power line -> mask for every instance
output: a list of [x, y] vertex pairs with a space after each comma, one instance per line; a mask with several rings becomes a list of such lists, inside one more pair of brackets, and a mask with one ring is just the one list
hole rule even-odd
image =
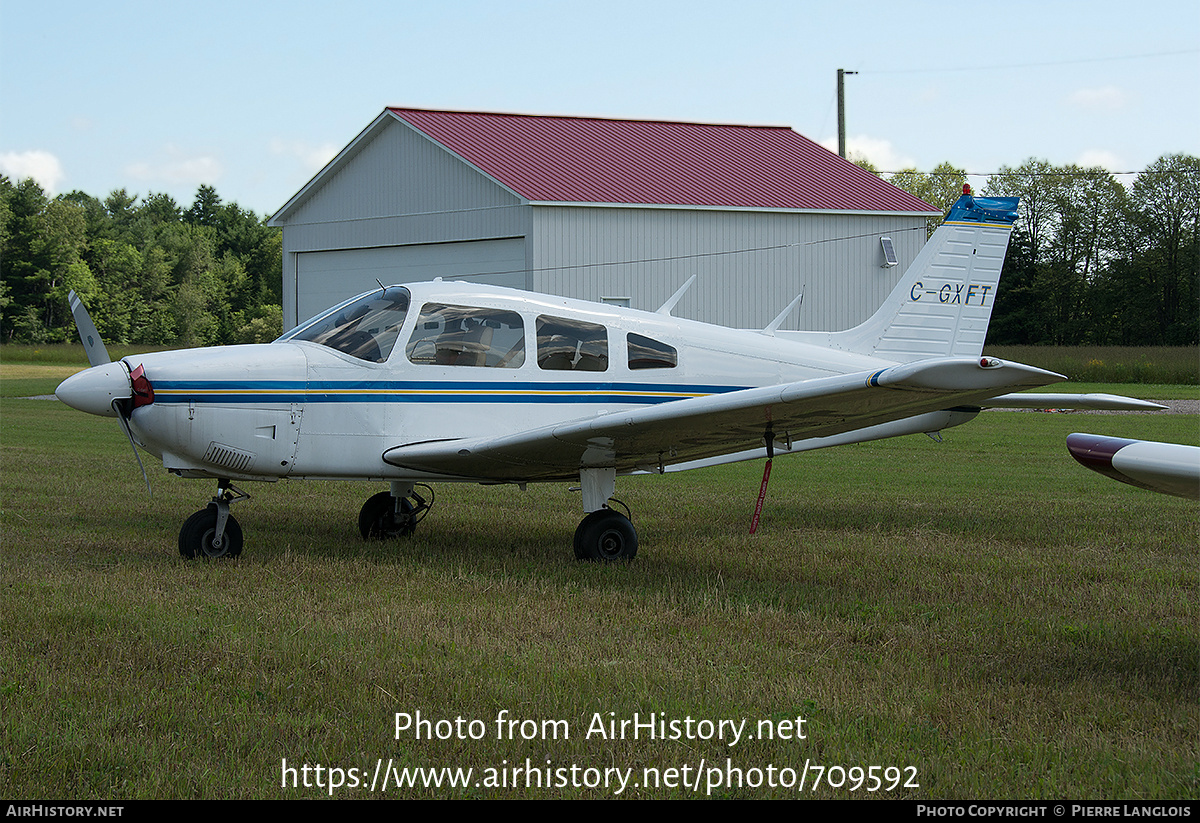
[[[486, 275], [500, 275], [526, 273], [537, 273], [661, 263], [712, 258], [752, 253], [795, 249], [866, 238], [877, 238], [880, 232], [870, 232], [789, 243], [665, 256], [576, 263], [482, 272], [470, 272], [459, 275], [446, 275], [443, 279], [449, 280]], [[927, 232], [924, 225], [891, 229], [888, 233], [894, 235], [910, 232]]]
[[1190, 55], [1200, 55], [1200, 49], [1186, 49], [1184, 50], [1105, 57], [1082, 58], [1066, 60], [1044, 61], [1010, 64], [1000, 64], [983, 66], [937, 67], [913, 69], [871, 70], [860, 70], [859, 74], [880, 74], [951, 73], [958, 72], [991, 71], [1100, 63]]
[[[980, 172], [954, 171], [940, 172], [936, 171], [924, 172], [912, 169], [905, 169], [898, 171], [879, 171], [879, 175], [918, 174], [929, 177], [990, 177], [1016, 173], [1023, 176], [1043, 176], [1066, 177], [1070, 176], [1085, 177], [1095, 176], [1098, 172], [1092, 171], [1049, 171], [1043, 172], [1012, 169], [1006, 171], [988, 172]], [[1105, 174], [1116, 176], [1123, 175], [1135, 175], [1141, 174], [1145, 172], [1110, 172], [1106, 170], [1100, 170]]]
[[937, 171], [924, 172], [913, 169], [905, 169], [898, 171], [879, 171], [878, 175], [918, 174], [929, 177], [949, 176], [954, 177], [989, 177], [1014, 174], [1019, 176], [1034, 177], [1093, 177], [1099, 174], [1114, 176], [1123, 176], [1196, 174], [1200, 173], [1200, 169], [1179, 168], [1170, 170], [1136, 171], [1111, 171], [1104, 169], [1094, 169], [1035, 171], [1016, 168], [1011, 168], [1003, 171], [989, 172], [970, 172], [958, 170], [941, 172]]

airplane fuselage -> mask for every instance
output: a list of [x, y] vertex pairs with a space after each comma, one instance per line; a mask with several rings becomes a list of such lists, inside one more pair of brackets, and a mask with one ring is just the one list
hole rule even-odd
[[[375, 292], [406, 308], [366, 315], [373, 325], [356, 328], [354, 300], [321, 316], [333, 330], [320, 330], [320, 317], [275, 343], [144, 354], [125, 358], [131, 371], [140, 366], [154, 391], [153, 402], [134, 408], [129, 424], [138, 441], [178, 475], [253, 479], [296, 477], [379, 479], [472, 479], [418, 472], [389, 465], [382, 457], [386, 450], [407, 444], [504, 434], [670, 401], [888, 367], [893, 362], [750, 331], [729, 329], [654, 313], [470, 284], [430, 282]], [[372, 295], [357, 298], [359, 312]]]

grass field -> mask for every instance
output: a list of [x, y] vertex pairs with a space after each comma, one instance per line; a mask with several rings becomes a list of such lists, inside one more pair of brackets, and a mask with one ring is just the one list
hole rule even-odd
[[984, 354], [1040, 367], [1065, 375], [1072, 381], [1141, 384], [1173, 384], [1200, 385], [1200, 350], [1195, 347], [1129, 347], [1107, 346], [1078, 347], [1058, 346], [986, 346]]
[[[1065, 452], [1065, 435], [1077, 431], [1200, 444], [1200, 419], [1193, 415], [1090, 415], [987, 412], [935, 443], [921, 435], [777, 459], [760, 532], [746, 534], [763, 465], [753, 463], [673, 476], [621, 479], [617, 494], [631, 507], [643, 545], [635, 563], [609, 566], [576, 563], [569, 548], [580, 500], [564, 487], [439, 486], [437, 504], [412, 540], [364, 545], [354, 520], [372, 485], [305, 481], [243, 485], [254, 499], [234, 506], [247, 540], [241, 560], [185, 563], [175, 551], [178, 528], [214, 491], [215, 483], [168, 478], [150, 457], [151, 498], [117, 424], [23, 396], [51, 392], [58, 374], [13, 370], [9, 359], [0, 371], [0, 487], [4, 597], [0, 667], [0, 796], [74, 799], [319, 797], [340, 777], [334, 797], [383, 797], [367, 787], [379, 762], [396, 768], [471, 768], [468, 787], [388, 787], [386, 797], [809, 797], [1173, 799], [1200, 797], [1200, 506], [1119, 484], [1079, 467]], [[597, 734], [596, 722], [646, 721], [652, 714], [669, 739]], [[1195, 396], [1196, 387], [1088, 387], [1146, 397]], [[396, 716], [419, 713], [429, 727], [406, 728], [398, 734]], [[745, 721], [736, 745], [720, 721]], [[497, 718], [531, 721], [506, 728]]]

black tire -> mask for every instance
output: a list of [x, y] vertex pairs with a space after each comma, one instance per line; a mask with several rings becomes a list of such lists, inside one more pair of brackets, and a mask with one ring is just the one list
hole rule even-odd
[[240, 526], [232, 516], [227, 517], [222, 543], [219, 547], [212, 545], [216, 530], [217, 514], [216, 504], [211, 504], [206, 508], [197, 512], [187, 519], [181, 529], [179, 536], [179, 553], [185, 558], [233, 558], [239, 556], [243, 547], [243, 535]]
[[638, 546], [638, 537], [632, 523], [624, 515], [607, 508], [594, 511], [587, 515], [577, 529], [574, 538], [574, 548], [577, 559], [584, 560], [608, 562], [634, 559]]
[[358, 516], [358, 526], [363, 540], [382, 540], [411, 535], [415, 528], [415, 522], [413, 518], [414, 506], [407, 498], [400, 498], [399, 514], [396, 509], [395, 499], [390, 492], [386, 491], [374, 495], [365, 502]]

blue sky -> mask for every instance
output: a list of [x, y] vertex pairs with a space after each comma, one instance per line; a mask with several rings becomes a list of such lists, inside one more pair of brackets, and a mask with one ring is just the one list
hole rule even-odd
[[962, 3], [747, 0], [728, 2], [511, 0], [507, 2], [374, 0], [229, 2], [0, 0], [0, 171], [15, 179], [33, 175], [52, 195], [78, 189], [101, 198], [119, 187], [138, 195], [162, 192], [189, 206], [200, 183], [214, 185], [223, 199], [264, 214], [279, 208], [387, 106], [783, 125], [836, 149], [836, 69], [859, 71], [847, 79], [847, 129], [851, 151], [863, 154], [883, 170], [930, 169], [943, 160], [982, 174], [1035, 157], [1059, 164], [1100, 165], [1114, 172], [1138, 171], [1167, 152], [1200, 155], [1200, 4], [1188, 1]]

